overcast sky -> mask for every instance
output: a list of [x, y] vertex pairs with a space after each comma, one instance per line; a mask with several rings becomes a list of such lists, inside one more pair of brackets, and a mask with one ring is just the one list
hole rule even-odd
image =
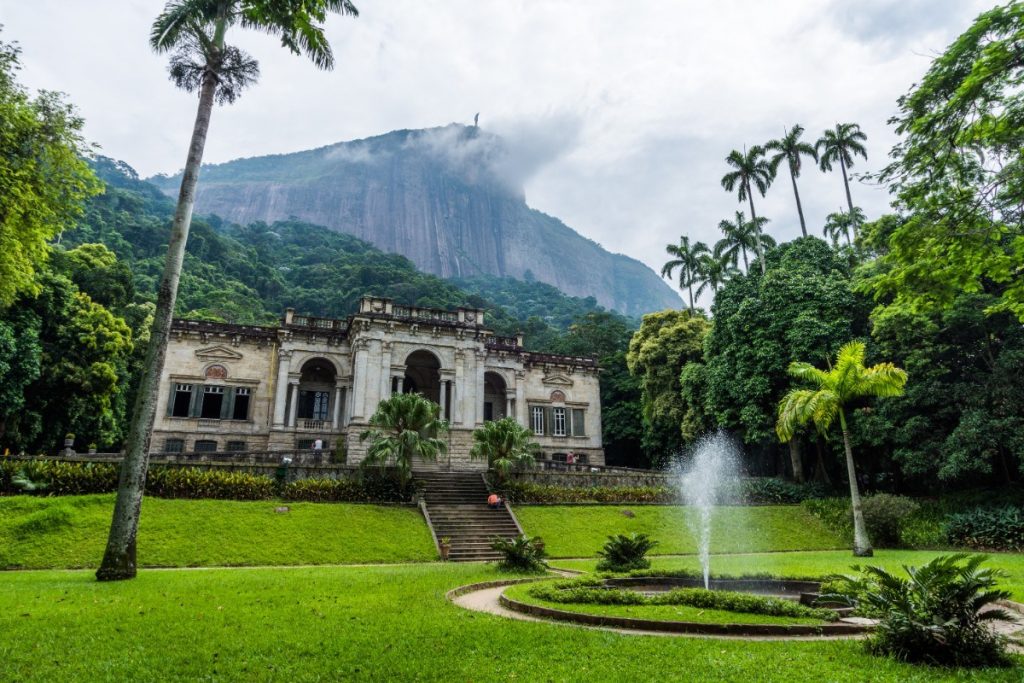
[[[617, 0], [450, 0], [428, 3], [417, 0], [355, 0], [362, 13], [358, 19], [335, 17], [326, 28], [338, 62], [334, 72], [318, 72], [307, 60], [288, 54], [267, 36], [238, 31], [228, 38], [260, 59], [262, 81], [233, 105], [215, 110], [205, 158], [208, 162], [305, 149], [390, 131], [470, 121], [480, 111], [480, 127], [504, 134], [537, 166], [525, 189], [529, 205], [558, 217], [584, 235], [660, 270], [665, 246], [684, 233], [712, 244], [718, 237], [717, 222], [743, 207], [719, 185], [728, 151], [779, 136], [786, 125], [803, 124], [811, 141], [837, 121], [858, 121], [868, 136], [869, 159], [853, 171], [877, 170], [895, 139], [885, 122], [894, 112], [896, 100], [975, 16], [996, 3], [971, 0], [638, 0], [628, 3]], [[26, 86], [67, 92], [86, 120], [86, 136], [110, 156], [127, 161], [144, 176], [180, 169], [197, 103], [166, 80], [166, 58], [149, 52], [148, 27], [164, 2], [153, 0], [0, 0], [1, 39], [21, 43]], [[841, 177], [807, 168], [799, 181], [809, 229], [819, 233], [826, 214], [844, 205]], [[800, 232], [788, 177], [781, 176], [757, 210], [771, 219], [768, 231], [777, 239], [789, 239]], [[854, 201], [872, 217], [885, 210], [888, 197], [879, 188], [854, 186]]]

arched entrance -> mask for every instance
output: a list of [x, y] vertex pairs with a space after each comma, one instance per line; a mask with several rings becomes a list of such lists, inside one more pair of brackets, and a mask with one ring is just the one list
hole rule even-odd
[[409, 355], [405, 362], [406, 366], [404, 380], [403, 393], [419, 393], [433, 402], [440, 404], [440, 361], [433, 353], [423, 350], [418, 350]]
[[324, 424], [330, 423], [332, 403], [331, 396], [334, 391], [336, 382], [336, 370], [331, 362], [322, 358], [314, 358], [307, 361], [302, 365], [298, 391], [296, 416], [305, 427], [323, 428]]
[[500, 374], [493, 372], [486, 372], [484, 376], [484, 421], [500, 420], [507, 416], [507, 386], [505, 380]]

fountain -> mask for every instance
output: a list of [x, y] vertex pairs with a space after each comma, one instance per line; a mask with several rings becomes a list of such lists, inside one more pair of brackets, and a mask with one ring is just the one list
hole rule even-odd
[[732, 439], [722, 431], [703, 437], [696, 445], [690, 457], [679, 461], [674, 468], [676, 485], [685, 503], [693, 508], [695, 513], [688, 516], [689, 525], [698, 543], [698, 555], [702, 570], [705, 588], [710, 590], [710, 543], [713, 506], [718, 503], [727, 485], [735, 483], [738, 479], [739, 450]]

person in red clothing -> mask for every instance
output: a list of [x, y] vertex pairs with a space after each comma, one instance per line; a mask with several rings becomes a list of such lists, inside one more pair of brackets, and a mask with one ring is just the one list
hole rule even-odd
[[500, 497], [496, 493], [491, 493], [488, 497], [487, 502], [488, 506], [493, 509], [500, 507], [502, 501]]

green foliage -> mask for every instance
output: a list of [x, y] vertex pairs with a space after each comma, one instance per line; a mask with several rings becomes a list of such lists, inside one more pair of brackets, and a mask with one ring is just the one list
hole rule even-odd
[[862, 502], [862, 508], [866, 525], [870, 536], [876, 544], [882, 547], [899, 547], [901, 543], [902, 531], [906, 521], [914, 515], [919, 509], [919, 505], [911, 499], [903, 496], [882, 493], [866, 497]]
[[531, 431], [518, 423], [515, 417], [510, 416], [499, 420], [486, 422], [473, 432], [473, 445], [470, 451], [471, 459], [486, 459], [489, 467], [497, 473], [499, 480], [503, 480], [515, 469], [530, 469], [535, 463], [535, 457], [540, 447], [532, 441], [534, 437]]
[[436, 436], [447, 432], [448, 424], [439, 417], [440, 409], [438, 405], [418, 394], [409, 393], [405, 394], [400, 393], [380, 402], [376, 411], [369, 421], [370, 428], [361, 433], [360, 442], [371, 441], [366, 453], [360, 464], [363, 468], [377, 467], [381, 469], [391, 466], [395, 467], [401, 480], [409, 481], [413, 458], [417, 457], [427, 460], [436, 460], [438, 455], [447, 451], [447, 443]]
[[38, 510], [25, 516], [17, 521], [13, 528], [13, 534], [16, 538], [24, 539], [37, 535], [56, 532], [71, 526], [73, 517], [73, 512], [69, 505], [55, 505]]
[[[569, 486], [533, 483], [511, 480], [501, 483], [501, 490], [504, 497], [514, 503], [674, 503], [679, 504], [683, 502], [678, 490], [670, 486]], [[799, 484], [775, 478], [759, 477], [742, 479], [736, 486], [726, 486], [718, 503], [730, 505], [796, 504], [809, 499], [825, 497], [829, 493], [828, 488], [818, 483]]]
[[[907, 546], [914, 547], [934, 547], [942, 542], [933, 531], [926, 527], [935, 527], [935, 522], [919, 516], [923, 507], [911, 498], [883, 493], [864, 497], [862, 501], [863, 516], [869, 537], [880, 547], [894, 548]], [[853, 539], [853, 516], [848, 498], [805, 499], [803, 507], [819, 518], [831, 529], [848, 539]]]
[[[75, 463], [47, 460], [19, 460], [4, 458], [0, 460], [0, 495], [13, 495], [21, 492], [57, 496], [110, 492], [116, 490], [118, 479], [118, 467], [112, 464], [90, 463]], [[23, 477], [34, 485], [34, 490], [26, 490], [14, 482], [15, 477]]]
[[19, 68], [19, 47], [0, 41], [0, 148], [5, 151], [0, 157], [0, 309], [11, 306], [19, 295], [31, 296], [39, 291], [36, 273], [46, 260], [50, 249], [49, 242], [74, 226], [76, 220], [82, 213], [84, 201], [103, 189], [83, 158], [90, 149], [81, 136], [83, 121], [59, 93], [44, 91], [33, 97], [16, 81]]
[[408, 482], [403, 483], [396, 475], [367, 472], [358, 478], [325, 479], [317, 478], [300, 479], [286, 484], [281, 492], [281, 497], [287, 500], [314, 502], [400, 503], [411, 501], [415, 488]]
[[650, 568], [650, 560], [646, 558], [646, 554], [657, 545], [657, 541], [652, 540], [645, 534], [632, 533], [628, 535], [620, 534], [609, 536], [607, 541], [597, 554], [603, 558], [597, 565], [598, 571], [621, 572]]
[[502, 554], [502, 558], [497, 565], [500, 570], [521, 573], [544, 573], [547, 569], [547, 565], [544, 559], [547, 555], [543, 541], [540, 537], [530, 537], [525, 534], [511, 539], [495, 537], [491, 543], [491, 548]]
[[978, 549], [1018, 552], [1024, 551], [1024, 508], [1009, 505], [1001, 507], [981, 507], [961, 513], [951, 515], [945, 520], [944, 530], [949, 543], [956, 546]]
[[166, 467], [168, 468], [154, 468], [147, 474], [146, 491], [151, 495], [166, 498], [200, 498], [238, 500], [263, 500], [273, 498], [276, 492], [274, 479], [265, 475], [209, 469]]
[[985, 556], [959, 554], [938, 557], [920, 567], [905, 567], [909, 580], [878, 567], [853, 568], [862, 572], [861, 578], [853, 582], [857, 598], [869, 612], [880, 616], [880, 622], [867, 641], [868, 648], [874, 654], [891, 656], [899, 660], [945, 666], [971, 667], [1006, 666], [1012, 664], [1005, 650], [1005, 638], [988, 629], [988, 622], [998, 619], [1009, 620], [1009, 616], [1004, 610], [992, 608], [995, 603], [1010, 597], [1010, 593], [998, 588], [998, 579], [1004, 576], [1002, 571], [981, 567]]

